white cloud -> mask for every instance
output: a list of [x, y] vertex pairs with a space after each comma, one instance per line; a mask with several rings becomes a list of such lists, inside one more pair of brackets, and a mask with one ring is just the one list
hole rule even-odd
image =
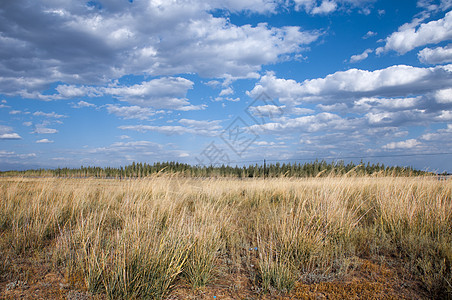
[[[434, 142], [440, 145], [441, 146], [446, 146], [450, 149], [451, 144], [452, 146], [452, 124], [447, 124], [447, 127], [442, 129], [438, 129], [436, 132], [423, 134], [423, 135], [419, 138], [425, 142], [430, 142], [430, 143]], [[440, 148], [442, 147], [437, 147]]]
[[16, 133], [2, 133], [4, 134], [0, 134], [0, 140], [13, 140], [22, 139], [20, 135]]
[[114, 85], [104, 89], [104, 93], [110, 95], [114, 96], [123, 101], [143, 107], [179, 109], [189, 105], [188, 99], [184, 98], [188, 90], [192, 88], [194, 83], [192, 81], [179, 77], [162, 77], [164, 78], [155, 79], [130, 86], [118, 86]]
[[236, 97], [238, 98], [226, 97], [216, 97], [215, 96], [214, 101], [219, 102], [223, 101], [238, 102], [240, 101], [240, 98]]
[[[95, 88], [96, 87], [84, 86], [77, 86], [64, 84], [56, 87], [56, 91], [60, 94], [56, 95], [57, 100], [59, 98], [63, 99], [81, 97], [85, 96], [92, 97], [98, 97], [102, 96], [102, 92]], [[87, 103], [83, 101], [79, 102], [85, 103]]]
[[46, 113], [45, 113], [41, 111], [37, 111], [33, 113], [33, 116], [39, 116], [49, 118], [63, 118], [67, 117], [67, 116], [55, 113], [56, 112]]
[[285, 143], [283, 142], [276, 143], [276, 142], [261, 141], [257, 141], [253, 143], [253, 145], [262, 146], [268, 146], [272, 148], [272, 149], [277, 148], [286, 147]]
[[373, 50], [371, 49], [366, 49], [362, 54], [356, 55], [351, 56], [350, 61], [350, 63], [355, 63], [363, 60], [367, 58], [369, 56], [367, 55], [373, 52]]
[[313, 14], [327, 14], [333, 12], [337, 9], [337, 3], [333, 1], [323, 0], [320, 6], [314, 7], [311, 12]]
[[435, 94], [435, 98], [438, 103], [445, 104], [451, 104], [452, 102], [452, 88], [447, 88], [449, 89], [444, 89], [436, 91]]
[[[199, 104], [201, 105], [188, 105], [178, 108], [177, 109], [177, 110], [184, 111], [188, 111], [203, 110], [207, 108], [207, 105], [203, 104]], [[175, 107], [174, 109], [176, 109]]]
[[46, 126], [43, 124], [38, 124], [36, 125], [35, 126], [35, 130], [31, 133], [44, 134], [54, 134], [58, 132], [58, 130], [56, 129], [44, 127]]
[[39, 139], [41, 140], [37, 140], [36, 143], [53, 143], [54, 141], [53, 140], [45, 139]]
[[23, 154], [19, 154], [12, 151], [0, 150], [0, 158], [18, 158], [23, 159], [27, 158], [36, 157], [36, 155], [35, 153]]
[[365, 112], [374, 111], [380, 112], [381, 111], [397, 111], [404, 110], [413, 109], [417, 107], [421, 104], [421, 97], [397, 98], [385, 98], [369, 97], [365, 97], [358, 100], [354, 101], [353, 106], [353, 111], [361, 113]]
[[180, 124], [193, 128], [203, 129], [208, 128], [211, 130], [217, 130], [223, 128], [218, 124], [222, 121], [219, 120], [209, 121], [200, 120], [186, 119], [182, 119], [178, 121]]
[[124, 165], [125, 162], [149, 161], [153, 161], [176, 160], [182, 156], [180, 155], [187, 152], [175, 149], [175, 145], [171, 144], [159, 144], [154, 142], [143, 140], [138, 141], [116, 142], [107, 146], [94, 148], [88, 148], [81, 150], [74, 151], [72, 161], [76, 160], [75, 164], [90, 164], [94, 163], [96, 165]]
[[23, 112], [19, 110], [13, 110], [9, 112], [9, 114], [14, 115], [20, 114]]
[[234, 89], [233, 91], [232, 87], [229, 87], [224, 89], [220, 92], [219, 96], [225, 96], [234, 94]]
[[450, 0], [440, 0], [439, 3], [440, 4], [434, 3], [438, 1], [430, 0], [418, 0], [417, 5], [417, 6], [425, 9], [429, 11], [435, 11], [439, 9], [444, 10], [442, 11], [449, 9], [451, 6], [452, 8], [452, 1]]
[[23, 122], [23, 125], [28, 127], [32, 126], [32, 122], [30, 121], [25, 121], [27, 122]]
[[323, 111], [332, 112], [344, 112], [350, 109], [349, 108], [346, 103], [335, 103], [328, 105], [318, 104], [317, 107]]
[[14, 132], [12, 127], [3, 125], [0, 125], [0, 140], [15, 140], [22, 139], [22, 137], [18, 134]]
[[431, 21], [427, 23], [423, 23], [418, 26], [418, 22], [415, 21], [409, 24], [406, 24], [399, 28], [399, 31], [393, 33], [385, 39], [386, 43], [385, 46], [377, 49], [375, 53], [380, 54], [390, 50], [394, 50], [400, 54], [404, 54], [415, 48], [429, 44], [433, 44], [452, 39], [452, 11], [447, 13], [444, 18], [435, 21]]
[[452, 7], [452, 0], [442, 0], [439, 2], [441, 2], [440, 6], [442, 10], [446, 10]]
[[367, 15], [371, 12], [367, 4], [374, 2], [374, 0], [320, 0], [294, 0], [295, 8], [297, 10], [303, 10], [311, 14], [328, 14], [340, 9], [357, 8], [355, 7], [361, 8], [360, 12]]
[[178, 122], [185, 126], [181, 126], [177, 125], [173, 126], [163, 125], [165, 126], [141, 125], [125, 125], [117, 127], [123, 130], [131, 130], [141, 132], [145, 132], [150, 131], [162, 133], [168, 135], [173, 135], [192, 134], [204, 136], [215, 136], [219, 135], [222, 128], [219, 124], [220, 121], [203, 121], [188, 119], [182, 119]]
[[444, 47], [438, 47], [433, 49], [429, 48], [426, 48], [422, 50], [418, 53], [418, 57], [419, 59], [422, 63], [431, 64], [437, 64], [448, 63], [452, 62], [452, 44], [450, 44]]
[[397, 149], [412, 149], [418, 147], [421, 143], [415, 139], [411, 139], [407, 140], [398, 142], [392, 142], [387, 144], [382, 147], [384, 149], [390, 150]]
[[151, 116], [155, 115], [155, 114], [154, 110], [145, 107], [145, 108], [138, 106], [121, 106], [109, 104], [106, 107], [109, 114], [114, 114], [125, 119], [138, 119], [143, 120], [147, 119]]
[[264, 105], [260, 106], [255, 106], [249, 107], [249, 111], [254, 115], [260, 117], [267, 117], [271, 118], [276, 117], [280, 117], [285, 114], [284, 113], [284, 109], [287, 107], [285, 106], [269, 105]]
[[[180, 77], [163, 77], [128, 86], [120, 84], [116, 82], [105, 87], [92, 87], [80, 86], [82, 87], [65, 86], [65, 89], [76, 89], [78, 93], [71, 93], [57, 94], [53, 95], [53, 99], [62, 99], [66, 97], [72, 97], [72, 95], [91, 97], [107, 96], [112, 96], [122, 101], [142, 107], [152, 107], [157, 109], [162, 108], [180, 110], [186, 111], [204, 109], [203, 105], [198, 106], [190, 105], [189, 101], [185, 98], [188, 90], [193, 88], [194, 83], [187, 79]], [[80, 101], [75, 105], [73, 105], [74, 108], [89, 107], [96, 107], [95, 105], [84, 101]], [[60, 90], [60, 85], [55, 89]], [[84, 94], [87, 90], [88, 92]]]
[[420, 109], [413, 109], [409, 110], [405, 110], [392, 112], [388, 111], [383, 111], [371, 112], [367, 113], [364, 117], [367, 121], [369, 125], [374, 126], [386, 127], [387, 126], [394, 126], [399, 127], [405, 125], [426, 125], [434, 120], [434, 114], [428, 113], [424, 110]]
[[286, 119], [279, 122], [274, 122], [268, 123], [261, 125], [253, 125], [248, 128], [253, 131], [258, 133], [269, 132], [267, 133], [278, 132], [285, 132], [283, 133], [292, 132], [316, 132], [324, 130], [344, 130], [349, 129], [353, 122], [343, 119], [336, 114], [326, 113], [321, 113], [314, 115], [306, 116], [290, 119]]
[[138, 155], [136, 154], [145, 155], [152, 155], [162, 150], [163, 149], [162, 145], [153, 142], [147, 141], [132, 141], [130, 142], [117, 142], [110, 145], [106, 147], [101, 147], [87, 150], [87, 153], [91, 154], [112, 155], [122, 154], [127, 155], [131, 154]]
[[306, 102], [337, 103], [339, 98], [344, 102], [355, 101], [356, 98], [369, 97], [403, 97], [430, 92], [441, 89], [452, 84], [452, 65], [438, 66], [430, 68], [420, 68], [403, 65], [398, 65], [379, 70], [371, 71], [352, 69], [345, 71], [341, 71], [328, 75], [324, 78], [311, 79], [300, 83], [290, 79], [286, 79], [276, 78], [275, 74], [270, 72], [263, 76], [253, 89], [247, 94], [254, 98], [264, 92], [273, 97], [279, 98], [279, 102], [292, 106]]
[[81, 108], [92, 107], [96, 107], [96, 105], [82, 100], [78, 102], [77, 103], [72, 105], [72, 108]]
[[214, 88], [219, 86], [220, 84], [221, 86], [221, 82], [217, 80], [212, 80], [210, 81], [209, 81], [205, 83], [206, 85], [211, 87]]
[[372, 31], [369, 31], [366, 33], [367, 34], [363, 36], [363, 39], [367, 39], [369, 38], [377, 35], [377, 33]]
[[[321, 33], [316, 31], [302, 31], [300, 27], [292, 26], [276, 28], [263, 23], [255, 26], [248, 25], [236, 26], [225, 17], [213, 17], [212, 10], [224, 9], [234, 12], [252, 12], [263, 13], [274, 12], [280, 2], [271, 0], [217, 1], [188, 0], [184, 1], [144, 1], [102, 2], [102, 9], [68, 1], [31, 2], [26, 5], [19, 1], [4, 7], [2, 14], [2, 28], [0, 66], [3, 71], [0, 77], [0, 93], [47, 100], [78, 97], [82, 95], [99, 96], [99, 90], [85, 85], [104, 85], [127, 74], [158, 76], [169, 76], [177, 74], [195, 73], [203, 77], [217, 78], [255, 76], [262, 66], [276, 62], [282, 58], [293, 56], [304, 50], [306, 45], [318, 39]], [[43, 95], [39, 93], [55, 82], [65, 82], [57, 88], [57, 95]], [[322, 10], [329, 9], [326, 3]]]
[[438, 5], [431, 3], [434, 1], [430, 0], [418, 0], [417, 3], [417, 5], [418, 7], [426, 9], [430, 11], [436, 10], [438, 9]]

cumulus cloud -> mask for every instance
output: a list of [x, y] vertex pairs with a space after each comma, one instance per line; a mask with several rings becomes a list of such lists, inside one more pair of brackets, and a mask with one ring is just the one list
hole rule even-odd
[[424, 133], [426, 134], [421, 135], [420, 139], [424, 143], [429, 145], [430, 146], [436, 146], [433, 148], [437, 148], [441, 149], [445, 147], [450, 148], [452, 145], [452, 124], [447, 124], [446, 128], [439, 129], [434, 132]]
[[179, 124], [193, 128], [203, 129], [208, 128], [211, 130], [217, 130], [223, 128], [218, 124], [222, 121], [218, 120], [210, 121], [200, 120], [186, 119], [183, 119], [179, 120]]
[[281, 103], [293, 106], [306, 102], [333, 103], [337, 103], [338, 99], [349, 102], [364, 97], [403, 97], [431, 92], [441, 89], [452, 84], [452, 65], [438, 66], [430, 68], [420, 68], [403, 65], [398, 65], [387, 68], [373, 71], [354, 69], [334, 73], [322, 78], [307, 80], [301, 83], [294, 80], [277, 78], [274, 74], [270, 72], [263, 76], [253, 89], [248, 94], [254, 98], [264, 92], [273, 97], [277, 97]]
[[318, 14], [328, 14], [333, 12], [339, 9], [361, 8], [361, 12], [367, 15], [370, 11], [368, 5], [375, 1], [373, 0], [319, 0], [294, 0], [295, 10], [303, 10], [313, 15]]
[[22, 139], [20, 135], [16, 133], [2, 133], [4, 134], [0, 134], [0, 140], [13, 140]]
[[232, 87], [228, 87], [228, 88], [223, 89], [220, 93], [219, 95], [221, 96], [225, 96], [234, 94], [234, 89], [233, 91]]
[[452, 1], [450, 0], [440, 0], [438, 4], [437, 2], [439, 1], [429, 0], [418, 0], [417, 5], [417, 6], [425, 9], [429, 11], [444, 10], [442, 11], [449, 9], [451, 6], [452, 8]]
[[452, 39], [452, 11], [446, 13], [444, 18], [426, 23], [418, 24], [418, 22], [414, 21], [412, 23], [401, 26], [398, 31], [393, 33], [385, 39], [385, 46], [377, 48], [376, 53], [379, 54], [391, 50], [398, 52], [400, 54], [404, 54], [415, 48], [429, 44], [433, 44]]
[[114, 96], [120, 100], [143, 107], [179, 109], [190, 104], [185, 97], [187, 91], [193, 87], [193, 82], [184, 78], [178, 77], [162, 77], [164, 78], [155, 79], [130, 86], [119, 86], [114, 85], [103, 89], [104, 93], [110, 95]]
[[286, 133], [289, 132], [316, 132], [328, 129], [329, 130], [344, 130], [350, 128], [353, 122], [343, 119], [339, 116], [335, 114], [329, 113], [318, 113], [320, 114], [306, 116], [295, 118], [282, 120], [281, 122], [271, 122], [259, 125], [258, 124], [250, 126], [249, 129], [257, 133], [261, 133], [265, 132], [269, 133], [282, 132]]
[[311, 12], [313, 14], [327, 14], [332, 12], [336, 10], [337, 8], [337, 3], [333, 1], [324, 0], [320, 5], [321, 6], [314, 7]]
[[446, 88], [448, 89], [444, 89], [436, 91], [434, 96], [437, 102], [443, 104], [452, 104], [452, 88]]
[[36, 125], [35, 126], [35, 130], [31, 133], [42, 134], [54, 134], [58, 132], [58, 130], [56, 129], [46, 127], [46, 124], [38, 124]]
[[[364, 117], [369, 125], [374, 126], [378, 126], [382, 127], [387, 126], [397, 126], [395, 127], [410, 125], [425, 125], [433, 121], [437, 114], [429, 113], [424, 110], [420, 109], [410, 109], [412, 110], [393, 111], [385, 112], [387, 111], [373, 112], [366, 113]], [[442, 112], [438, 113], [441, 114]]]
[[280, 117], [284, 114], [284, 110], [287, 106], [282, 106], [272, 105], [268, 104], [268, 105], [255, 106], [249, 107], [249, 111], [255, 116], [260, 117], [270, 117], [268, 118]]
[[238, 98], [226, 97], [216, 97], [215, 96], [214, 101], [220, 102], [223, 101], [238, 102], [240, 101], [240, 98], [236, 97]]
[[396, 142], [392, 142], [387, 144], [382, 147], [384, 149], [390, 150], [397, 149], [412, 149], [418, 147], [421, 143], [415, 139], [410, 139], [408, 140]]
[[0, 140], [15, 140], [22, 139], [22, 137], [17, 133], [13, 132], [13, 128], [9, 126], [1, 125], [0, 126]]
[[364, 52], [358, 55], [355, 55], [351, 56], [350, 61], [350, 63], [355, 63], [363, 60], [367, 58], [369, 54], [373, 52], [373, 50], [371, 49], [366, 49]]
[[365, 97], [358, 100], [354, 101], [353, 106], [353, 112], [363, 113], [364, 112], [373, 112], [386, 111], [384, 112], [395, 111], [413, 109], [421, 105], [422, 101], [421, 97], [394, 98], [385, 98], [369, 97]]
[[176, 74], [195, 73], [201, 76], [222, 78], [250, 76], [260, 70], [263, 65], [277, 62], [282, 57], [292, 56], [304, 50], [304, 46], [318, 39], [321, 33], [316, 31], [302, 31], [300, 27], [292, 26], [276, 28], [264, 23], [254, 26], [248, 25], [236, 26], [224, 17], [211, 15], [212, 11], [220, 9], [236, 12], [246, 11], [260, 13], [274, 12], [279, 2], [269, 0], [227, 1], [213, 1], [189, 0], [185, 1], [143, 1], [103, 2], [101, 7], [66, 1], [41, 3], [32, 1], [23, 6], [23, 1], [14, 1], [0, 7], [0, 26], [2, 30], [0, 37], [0, 67], [2, 71], [0, 78], [0, 92], [4, 94], [51, 100], [54, 95], [42, 95], [38, 92], [47, 89], [50, 83], [65, 82], [57, 88], [58, 95], [63, 98], [79, 97], [83, 95], [98, 96], [98, 90], [83, 85], [104, 85], [127, 74], [158, 76], [170, 76]]
[[418, 57], [421, 62], [427, 64], [439, 64], [448, 63], [452, 62], [452, 44], [450, 44], [444, 47], [430, 48], [426, 48], [422, 50], [418, 53]]
[[149, 131], [162, 133], [168, 135], [173, 135], [192, 134], [204, 136], [215, 136], [219, 135], [221, 127], [218, 120], [214, 121], [203, 121], [188, 119], [182, 119], [178, 122], [184, 126], [177, 125], [171, 126], [166, 125], [162, 126], [148, 125], [125, 125], [117, 127], [123, 130], [130, 130], [142, 132], [146, 132]]
[[[191, 105], [186, 97], [187, 91], [193, 88], [194, 83], [187, 79], [180, 77], [163, 77], [131, 85], [122, 85], [116, 82], [106, 86], [73, 86], [65, 85], [64, 89], [71, 90], [77, 90], [77, 92], [51, 95], [55, 99], [61, 99], [75, 95], [78, 97], [90, 97], [111, 96], [121, 101], [124, 101], [139, 107], [151, 107], [159, 109], [162, 108], [180, 110], [192, 110], [203, 109], [203, 106], [195, 106]], [[85, 107], [95, 107], [95, 105], [84, 101], [80, 101], [72, 107], [76, 108]], [[55, 89], [60, 91], [60, 85]]]
[[[65, 84], [61, 85], [56, 86], [57, 95], [53, 95], [54, 99], [65, 99], [79, 97], [87, 96], [88, 97], [98, 97], [102, 96], [102, 92], [98, 89], [94, 87], [90, 86], [77, 86]], [[85, 101], [81, 101], [79, 102], [83, 102]], [[51, 99], [50, 96], [49, 99]]]
[[82, 100], [78, 102], [71, 105], [73, 106], [70, 107], [75, 108], [81, 108], [92, 107], [96, 107], [96, 105]]
[[[296, 134], [309, 134], [305, 139], [310, 141], [313, 133], [338, 132], [361, 132], [362, 140], [368, 145], [374, 145], [368, 149], [381, 149], [382, 144], [378, 144], [370, 136], [377, 136], [380, 141], [385, 140], [386, 149], [392, 146], [391, 142], [401, 137], [392, 132], [388, 132], [388, 138], [384, 137], [383, 132], [369, 132], [373, 130], [380, 130], [386, 128], [396, 128], [398, 132], [405, 132], [404, 128], [408, 126], [426, 126], [433, 123], [452, 122], [452, 91], [448, 88], [452, 83], [452, 69], [450, 65], [427, 68], [418, 68], [401, 65], [373, 71], [354, 69], [334, 73], [322, 78], [307, 80], [300, 82], [290, 79], [277, 78], [273, 72], [266, 73], [248, 94], [252, 97], [265, 93], [273, 98], [277, 98], [282, 105], [278, 107], [270, 105], [249, 109], [253, 114], [257, 115], [262, 112], [274, 114], [276, 109], [282, 109], [284, 113], [281, 117], [267, 120], [260, 125], [251, 126], [252, 130], [259, 133]], [[325, 112], [320, 114], [316, 111], [306, 112], [310, 115], [293, 118], [287, 112], [298, 105], [316, 103], [316, 108]], [[398, 147], [404, 144], [393, 144]]]
[[33, 116], [37, 116], [49, 118], [55, 118], [60, 119], [58, 118], [63, 118], [67, 117], [67, 116], [55, 113], [56, 112], [46, 113], [41, 111], [37, 111], [33, 113]]
[[106, 107], [109, 114], [115, 114], [115, 115], [125, 119], [138, 119], [143, 120], [147, 119], [151, 116], [155, 115], [155, 111], [149, 108], [145, 108], [138, 106], [121, 106], [109, 104]]

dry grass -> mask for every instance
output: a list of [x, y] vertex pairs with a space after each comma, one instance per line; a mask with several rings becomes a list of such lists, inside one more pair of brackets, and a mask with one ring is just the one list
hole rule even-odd
[[[224, 179], [193, 179], [170, 177], [155, 177], [146, 179], [122, 181], [113, 180], [0, 178], [0, 274], [4, 279], [11, 276], [10, 258], [35, 256], [39, 254], [48, 258], [56, 269], [63, 268], [70, 285], [113, 299], [163, 298], [171, 294], [175, 285], [186, 285], [195, 291], [218, 283], [228, 276], [246, 276], [256, 294], [284, 294], [292, 291], [297, 298], [307, 297], [315, 285], [327, 291], [332, 289], [327, 282], [342, 278], [352, 270], [350, 261], [357, 257], [385, 257], [396, 260], [420, 281], [428, 297], [440, 299], [452, 298], [452, 200], [452, 181], [435, 181], [431, 178], [402, 178], [338, 177], [303, 179], [260, 179], [248, 180]], [[366, 284], [374, 287], [380, 292], [385, 291], [379, 282]], [[351, 285], [350, 290], [363, 289], [361, 285]], [[302, 289], [300, 283], [310, 284]]]

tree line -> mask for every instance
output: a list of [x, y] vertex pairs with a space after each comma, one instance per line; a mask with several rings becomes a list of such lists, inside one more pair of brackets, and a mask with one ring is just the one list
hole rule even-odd
[[75, 168], [37, 169], [21, 171], [11, 171], [1, 172], [1, 176], [28, 176], [47, 177], [116, 178], [121, 179], [146, 177], [158, 174], [171, 174], [189, 177], [226, 177], [249, 178], [272, 177], [309, 177], [342, 176], [348, 174], [356, 176], [366, 176], [370, 175], [387, 176], [411, 176], [428, 175], [428, 172], [417, 170], [412, 167], [386, 166], [380, 163], [374, 164], [361, 162], [357, 165], [352, 162], [346, 164], [342, 161], [328, 163], [324, 160], [316, 160], [312, 162], [302, 163], [281, 163], [259, 164], [239, 166], [219, 165], [192, 165], [173, 161], [165, 162], [158, 162], [151, 164], [138, 162], [134, 162], [130, 165], [118, 167], [103, 167], [83, 166]]

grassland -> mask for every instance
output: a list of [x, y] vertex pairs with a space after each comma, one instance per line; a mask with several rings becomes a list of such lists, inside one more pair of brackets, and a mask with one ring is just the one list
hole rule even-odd
[[0, 177], [0, 297], [90, 299], [198, 299], [255, 299], [260, 298], [327, 299], [433, 299], [452, 299], [452, 181], [439, 181], [429, 177], [335, 177], [300, 179], [283, 178], [242, 180], [236, 179], [195, 179], [166, 176], [133, 180], [72, 179]]

